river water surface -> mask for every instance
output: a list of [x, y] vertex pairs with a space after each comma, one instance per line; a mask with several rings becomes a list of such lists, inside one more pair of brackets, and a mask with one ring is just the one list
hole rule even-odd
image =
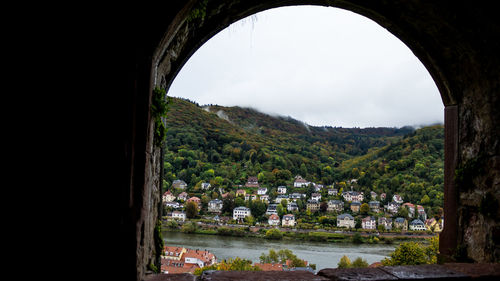
[[317, 271], [326, 268], [336, 268], [338, 263], [343, 255], [348, 256], [352, 261], [358, 257], [365, 259], [370, 264], [381, 260], [386, 257], [394, 250], [397, 245], [375, 244], [363, 244], [359, 245], [347, 243], [328, 243], [288, 240], [268, 240], [260, 238], [246, 237], [236, 237], [209, 235], [191, 234], [187, 234], [179, 232], [164, 232], [163, 235], [166, 246], [181, 246], [193, 249], [207, 250], [216, 255], [218, 261], [230, 258], [238, 257], [251, 260], [254, 262], [259, 262], [259, 258], [262, 253], [267, 253], [272, 248], [276, 250], [285, 249], [290, 249], [298, 258], [306, 260], [317, 265]]

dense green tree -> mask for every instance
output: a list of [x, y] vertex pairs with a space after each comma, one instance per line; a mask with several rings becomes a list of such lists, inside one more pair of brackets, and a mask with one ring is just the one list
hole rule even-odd
[[198, 207], [196, 203], [192, 201], [191, 201], [186, 204], [186, 217], [190, 219], [193, 218], [195, 218], [198, 214]]

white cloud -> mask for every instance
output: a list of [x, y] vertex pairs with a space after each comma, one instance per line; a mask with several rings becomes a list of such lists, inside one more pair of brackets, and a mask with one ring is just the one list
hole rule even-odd
[[386, 126], [399, 126], [443, 122], [443, 106], [437, 89], [426, 69], [407, 47], [398, 39], [369, 19], [344, 10], [309, 6], [273, 9], [258, 14], [252, 18], [245, 19], [245, 24], [236, 23], [215, 36], [199, 49], [185, 65], [169, 90], [169, 95], [189, 98], [201, 104], [210, 104], [250, 106], [267, 113], [291, 116], [312, 125], [325, 125], [351, 127]]

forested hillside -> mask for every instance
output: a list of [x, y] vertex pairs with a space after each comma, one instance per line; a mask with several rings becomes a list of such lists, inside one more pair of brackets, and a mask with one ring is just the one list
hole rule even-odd
[[403, 201], [415, 203], [431, 208], [431, 214], [439, 213], [443, 205], [444, 161], [444, 128], [441, 124], [420, 129], [405, 136], [400, 140], [382, 148], [375, 149], [363, 156], [355, 157], [343, 162], [339, 168], [342, 172], [344, 178], [356, 178], [360, 190], [367, 192], [371, 190], [379, 193], [386, 192], [388, 198], [397, 193], [402, 197]]
[[167, 148], [165, 168], [168, 182], [176, 178], [182, 179], [192, 186], [202, 180], [207, 181], [216, 177], [222, 178], [222, 185], [228, 187], [246, 182], [248, 176], [258, 176], [261, 183], [271, 185], [279, 185], [292, 180], [292, 176], [299, 174], [317, 183], [329, 184], [342, 179], [341, 169], [335, 169], [344, 161], [367, 153], [372, 147], [382, 147], [401, 138], [414, 130], [410, 128], [370, 128], [364, 129], [354, 128], [318, 127], [308, 126], [296, 120], [286, 117], [273, 117], [247, 108], [211, 106], [201, 107], [192, 102], [176, 98], [169, 98], [169, 112], [167, 116]]
[[[180, 179], [186, 182], [189, 195], [202, 197], [201, 182], [209, 182], [212, 187], [209, 197], [220, 198], [220, 191], [233, 193], [247, 182], [249, 176], [257, 176], [260, 185], [271, 188], [270, 199], [276, 197], [276, 187], [282, 185], [292, 187], [295, 175], [300, 175], [309, 181], [326, 186], [336, 185], [340, 192], [348, 190], [362, 191], [365, 195], [365, 202], [370, 201], [369, 192], [386, 193], [386, 199], [380, 201], [384, 204], [391, 201], [394, 194], [400, 195], [404, 201], [424, 206], [430, 216], [439, 217], [443, 207], [443, 187], [444, 129], [442, 125], [431, 126], [415, 130], [411, 128], [357, 128], [313, 127], [288, 117], [273, 117], [249, 108], [213, 106], [200, 106], [193, 102], [176, 98], [169, 98], [169, 110], [167, 116], [167, 132], [165, 158], [165, 187], [169, 189], [174, 179]], [[291, 188], [289, 192], [312, 193], [311, 188]]]

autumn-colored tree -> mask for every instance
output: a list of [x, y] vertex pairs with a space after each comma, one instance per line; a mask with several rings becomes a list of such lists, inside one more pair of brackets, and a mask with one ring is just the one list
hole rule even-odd
[[368, 212], [370, 211], [370, 208], [368, 204], [367, 203], [363, 203], [362, 205], [361, 203], [360, 209], [360, 213], [365, 215], [369, 213]]

